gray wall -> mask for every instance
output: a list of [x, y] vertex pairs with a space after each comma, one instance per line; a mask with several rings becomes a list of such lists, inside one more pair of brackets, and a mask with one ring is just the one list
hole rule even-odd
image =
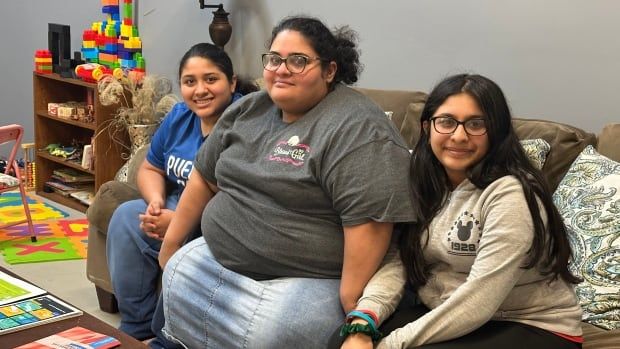
[[[258, 56], [263, 52], [272, 26], [282, 17], [290, 14], [303, 13], [318, 16], [331, 26], [348, 24], [358, 31], [365, 69], [358, 86], [392, 89], [409, 89], [429, 91], [438, 80], [450, 73], [475, 72], [489, 76], [502, 86], [516, 116], [549, 119], [571, 124], [596, 133], [607, 123], [620, 121], [620, 107], [616, 100], [620, 87], [618, 81], [620, 70], [620, 19], [620, 2], [613, 0], [522, 0], [518, 1], [478, 0], [461, 1], [431, 0], [368, 1], [362, 0], [223, 0], [234, 28], [231, 41], [226, 47], [232, 57], [238, 72], [255, 77], [262, 74]], [[0, 19], [0, 41], [3, 45], [0, 63], [4, 73], [0, 82], [0, 99], [2, 123], [18, 122], [27, 128], [26, 140], [33, 140], [32, 81], [33, 55], [36, 48], [47, 48], [47, 22], [71, 24], [72, 36], [72, 51], [79, 50], [82, 31], [95, 21], [104, 19], [99, 1], [71, 0], [38, 1], [34, 0], [4, 1]], [[209, 10], [200, 10], [197, 0], [139, 0], [139, 23], [148, 71], [175, 78], [179, 58], [192, 43], [209, 40], [208, 27], [212, 17]]]

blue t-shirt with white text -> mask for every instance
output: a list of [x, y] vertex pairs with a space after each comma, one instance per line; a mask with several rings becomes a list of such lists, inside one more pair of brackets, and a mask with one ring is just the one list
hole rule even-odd
[[193, 160], [198, 149], [204, 140], [201, 129], [200, 120], [194, 113], [183, 101], [175, 105], [163, 120], [160, 126], [152, 138], [150, 149], [147, 156], [147, 160], [154, 166], [164, 171], [166, 179], [173, 183], [174, 188], [182, 190], [185, 186], [193, 167]]

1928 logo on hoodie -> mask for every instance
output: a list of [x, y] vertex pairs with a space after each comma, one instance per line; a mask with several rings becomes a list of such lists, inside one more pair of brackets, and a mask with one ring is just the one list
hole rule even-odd
[[450, 254], [466, 256], [472, 256], [476, 255], [482, 231], [481, 230], [480, 221], [475, 218], [473, 214], [464, 210], [454, 222], [447, 236], [448, 248], [448, 253]]

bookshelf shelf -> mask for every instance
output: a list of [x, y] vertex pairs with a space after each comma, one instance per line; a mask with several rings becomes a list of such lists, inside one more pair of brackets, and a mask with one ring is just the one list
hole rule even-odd
[[[33, 73], [33, 87], [35, 139], [36, 187], [37, 194], [77, 210], [84, 212], [88, 207], [76, 199], [53, 192], [44, 189], [45, 183], [51, 179], [54, 170], [69, 168], [94, 176], [93, 193], [105, 182], [113, 179], [116, 173], [126, 160], [121, 159], [122, 148], [115, 142], [111, 140], [107, 132], [99, 132], [113, 116], [116, 109], [114, 106], [104, 106], [100, 103], [97, 92], [97, 85], [79, 80], [68, 78], [63, 78], [56, 74], [43, 74]], [[47, 145], [57, 143], [66, 146], [76, 143], [85, 145], [92, 144], [94, 159], [92, 169], [82, 168], [81, 163], [70, 161], [58, 156], [54, 156], [43, 150]], [[93, 103], [94, 121], [90, 123], [50, 115], [47, 110], [48, 103], [85, 102], [89, 100]], [[119, 137], [127, 143], [127, 135], [118, 135], [114, 137]]]
[[64, 159], [64, 158], [51, 155], [48, 153], [44, 151], [37, 151], [37, 156], [62, 165], [63, 166], [68, 167], [79, 170], [83, 172], [89, 173], [94, 175], [95, 171], [94, 170], [86, 169], [82, 168], [80, 164], [76, 162]]
[[36, 115], [40, 117], [44, 117], [64, 123], [72, 125], [89, 129], [93, 130], [93, 131], [97, 129], [97, 126], [93, 123], [88, 123], [66, 119], [60, 118], [56, 116], [51, 115], [47, 113], [47, 110], [37, 110]]

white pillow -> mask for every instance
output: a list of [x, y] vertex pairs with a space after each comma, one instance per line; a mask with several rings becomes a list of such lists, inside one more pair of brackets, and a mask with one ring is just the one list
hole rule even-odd
[[540, 170], [544, 165], [547, 156], [551, 148], [548, 142], [543, 139], [527, 139], [525, 140], [521, 140], [520, 142], [526, 154], [536, 168]]
[[575, 287], [583, 311], [583, 320], [599, 327], [607, 329], [620, 329], [620, 178], [620, 164], [597, 153], [593, 146], [587, 146], [572, 164], [553, 196], [553, 200], [563, 218], [568, 231], [569, 239], [573, 252], [573, 259], [570, 266], [571, 271], [585, 280]]

